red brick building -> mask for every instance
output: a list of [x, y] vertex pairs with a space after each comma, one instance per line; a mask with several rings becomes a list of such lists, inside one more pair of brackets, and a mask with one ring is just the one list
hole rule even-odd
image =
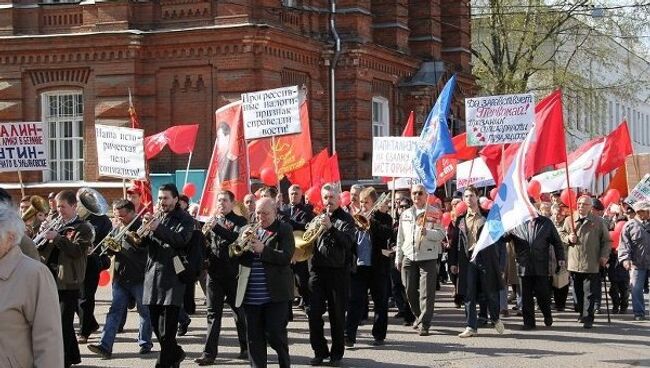
[[[409, 111], [414, 109], [420, 125], [435, 100], [437, 93], [452, 72], [458, 73], [459, 83], [453, 115], [460, 118], [462, 97], [473, 96], [475, 89], [470, 66], [470, 9], [468, 0], [224, 0], [130, 0], [103, 1], [37, 0], [0, 0], [0, 121], [43, 121], [48, 126], [51, 171], [22, 173], [26, 183], [49, 182], [46, 186], [59, 187], [65, 182], [97, 182], [94, 124], [128, 125], [128, 88], [132, 91], [134, 104], [147, 135], [163, 130], [172, 123], [200, 123], [200, 133], [191, 168], [207, 168], [215, 136], [214, 111], [245, 92], [298, 84], [307, 87], [314, 152], [331, 145], [330, 71], [334, 68], [336, 95], [335, 104], [336, 148], [340, 158], [344, 179], [370, 178], [372, 135], [399, 135]], [[185, 167], [187, 157], [164, 153], [150, 163], [152, 172], [168, 172]], [[16, 173], [2, 173], [0, 177], [3, 186], [18, 182]], [[336, 52], [333, 22], [340, 40], [340, 53]]]

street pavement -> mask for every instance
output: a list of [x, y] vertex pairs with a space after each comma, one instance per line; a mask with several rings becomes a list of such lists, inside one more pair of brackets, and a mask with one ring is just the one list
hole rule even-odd
[[[380, 367], [391, 368], [414, 367], [470, 367], [474, 368], [491, 367], [542, 367], [547, 368], [570, 367], [620, 367], [641, 366], [650, 367], [650, 322], [634, 322], [631, 314], [613, 315], [609, 325], [605, 314], [597, 315], [593, 330], [586, 330], [576, 322], [577, 313], [571, 312], [554, 313], [555, 322], [552, 327], [544, 327], [541, 313], [537, 314], [538, 329], [530, 331], [521, 331], [522, 320], [513, 313], [508, 317], [503, 318], [506, 328], [504, 335], [498, 335], [493, 328], [481, 328], [477, 337], [462, 339], [456, 335], [464, 329], [464, 316], [461, 309], [456, 309], [451, 300], [452, 285], [445, 284], [437, 295], [436, 310], [430, 336], [420, 337], [412, 328], [401, 325], [401, 320], [392, 318], [396, 311], [391, 309], [386, 345], [379, 347], [372, 347], [371, 322], [360, 327], [356, 346], [346, 350], [342, 365], [348, 367]], [[109, 367], [142, 368], [154, 367], [159, 348], [154, 336], [154, 351], [148, 355], [139, 355], [137, 341], [138, 314], [130, 310], [124, 333], [118, 335], [111, 360], [103, 360], [89, 351], [85, 345], [81, 345], [82, 363], [76, 367]], [[187, 335], [177, 339], [188, 355], [180, 367], [195, 367], [193, 360], [200, 356], [206, 330], [205, 310], [203, 292], [197, 287], [197, 314], [192, 316], [192, 322]], [[295, 320], [288, 325], [290, 348], [293, 367], [307, 367], [313, 353], [309, 344], [309, 331], [306, 317], [302, 311], [294, 307]], [[247, 362], [235, 359], [239, 351], [233, 320], [228, 309], [225, 314], [216, 367], [247, 367]], [[98, 289], [96, 315], [99, 323], [103, 326], [110, 302], [110, 286]], [[278, 366], [274, 351], [269, 349], [269, 366]], [[89, 338], [89, 343], [97, 343], [101, 333], [96, 333]]]

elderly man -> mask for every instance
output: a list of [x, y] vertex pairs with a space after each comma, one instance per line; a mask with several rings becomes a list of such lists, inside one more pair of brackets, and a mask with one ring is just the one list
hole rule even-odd
[[64, 365], [62, 330], [60, 316], [56, 307], [58, 302], [56, 284], [47, 267], [40, 262], [23, 255], [18, 245], [24, 234], [24, 224], [17, 212], [9, 203], [2, 201], [0, 205], [0, 296], [0, 320], [2, 324], [0, 336], [0, 361], [2, 366], [19, 367], [60, 367]]
[[[563, 249], [565, 257], [564, 265], [560, 267], [560, 270], [555, 270], [554, 272], [565, 276], [564, 280], [567, 284], [559, 288], [553, 285], [553, 297], [555, 308], [558, 312], [564, 311], [569, 290], [568, 273], [566, 270], [566, 257], [568, 253], [567, 244], [563, 241]], [[566, 216], [564, 213], [564, 207], [560, 204], [553, 204], [551, 207], [551, 216], [550, 218], [558, 233], [560, 233], [563, 227]], [[553, 260], [549, 266], [554, 268], [556, 262]], [[554, 251], [550, 254], [554, 255]]]
[[[291, 226], [278, 220], [276, 212], [276, 204], [271, 198], [263, 198], [256, 205], [256, 218], [259, 226], [250, 242], [246, 244], [251, 246], [251, 251], [245, 252], [239, 256], [240, 269], [238, 281], [236, 305], [243, 308], [246, 318], [248, 348], [251, 367], [267, 367], [267, 344], [277, 352], [279, 367], [290, 367], [290, 359], [286, 326], [288, 316], [287, 303], [293, 299], [293, 280], [290, 268], [290, 263], [295, 247]], [[250, 227], [243, 227], [242, 232], [251, 231]]]
[[[40, 257], [35, 245], [31, 238], [26, 235], [24, 235], [19, 243], [19, 248], [21, 249], [22, 253], [31, 258], [40, 261]], [[8, 206], [12, 206], [12, 199], [9, 193], [5, 189], [0, 188], [0, 204], [4, 203]]]
[[400, 215], [395, 262], [397, 269], [401, 270], [402, 279], [405, 285], [407, 298], [411, 309], [416, 318], [413, 327], [418, 328], [420, 336], [428, 336], [432, 318], [435, 300], [436, 282], [438, 271], [438, 258], [442, 248], [441, 242], [445, 238], [446, 234], [439, 224], [434, 224], [432, 220], [432, 209], [427, 203], [427, 194], [424, 186], [420, 184], [412, 185], [411, 194], [414, 205]]
[[599, 273], [599, 267], [606, 265], [611, 249], [611, 239], [605, 222], [591, 214], [592, 204], [592, 198], [586, 195], [582, 195], [577, 199], [578, 214], [577, 219], [570, 217], [566, 219], [561, 234], [563, 241], [568, 244], [568, 269], [572, 274], [575, 297], [576, 309], [579, 314], [579, 322], [583, 323], [585, 329], [590, 329], [593, 325], [595, 304], [597, 296], [601, 288]]
[[632, 206], [635, 213], [635, 217], [627, 222], [622, 231], [620, 244], [618, 250], [618, 258], [625, 268], [630, 274], [630, 282], [632, 297], [632, 302], [634, 317], [635, 321], [642, 321], [646, 319], [645, 314], [645, 310], [643, 288], [650, 266], [650, 201], [642, 201], [636, 203]]

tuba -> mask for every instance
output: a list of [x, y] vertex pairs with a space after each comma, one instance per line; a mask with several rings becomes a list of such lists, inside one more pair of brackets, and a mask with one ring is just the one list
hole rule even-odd
[[251, 241], [256, 238], [258, 230], [262, 227], [260, 222], [256, 222], [244, 230], [239, 233], [238, 238], [234, 242], [229, 245], [229, 253], [230, 257], [239, 257], [245, 252], [250, 250], [252, 246]]
[[22, 220], [26, 222], [33, 218], [37, 213], [41, 212], [47, 214], [50, 210], [48, 200], [42, 197], [37, 195], [30, 196], [30, 206], [22, 215]]
[[91, 214], [98, 216], [104, 215], [109, 211], [109, 206], [105, 198], [97, 191], [91, 188], [83, 187], [77, 191], [76, 195], [78, 204], [77, 209], [77, 213], [80, 219], [85, 220]]

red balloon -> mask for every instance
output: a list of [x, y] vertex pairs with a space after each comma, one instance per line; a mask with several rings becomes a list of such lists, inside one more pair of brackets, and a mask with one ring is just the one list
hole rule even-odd
[[612, 240], [612, 249], [616, 250], [619, 246], [620, 242], [620, 238], [621, 234], [616, 230], [612, 231], [609, 231], [610, 236]]
[[441, 221], [443, 228], [445, 228], [446, 229], [448, 227], [452, 220], [451, 215], [449, 212], [444, 212], [441, 217]]
[[562, 202], [574, 210], [577, 208], [576, 205], [577, 195], [575, 191], [569, 188], [565, 188], [561, 193], [560, 197]]
[[498, 188], [494, 188], [490, 191], [489, 196], [490, 194], [490, 199], [495, 200], [496, 197], [498, 193]]
[[529, 182], [527, 189], [528, 195], [536, 200], [536, 201], [539, 200], [541, 193], [541, 184], [538, 180], [533, 180]]
[[110, 282], [111, 278], [110, 274], [107, 270], [103, 270], [102, 272], [101, 270], [99, 277], [99, 281], [98, 285], [102, 287], [107, 286]]
[[467, 210], [467, 206], [466, 203], [461, 201], [456, 206], [454, 210], [457, 216], [461, 216], [465, 214]]
[[614, 231], [619, 233], [620, 235], [623, 231], [623, 229], [626, 223], [625, 221], [618, 221], [615, 225]]
[[266, 167], [261, 169], [260, 174], [260, 178], [263, 183], [268, 186], [273, 186], [277, 185], [277, 176], [273, 168]]
[[340, 194], [341, 203], [340, 205], [344, 207], [349, 205], [351, 202], [351, 195], [349, 191], [345, 191]]
[[441, 200], [439, 198], [432, 194], [431, 194], [427, 196], [427, 203], [432, 206], [441, 204]]
[[196, 187], [194, 183], [188, 182], [183, 186], [182, 193], [186, 195], [191, 198], [195, 196], [196, 192]]

